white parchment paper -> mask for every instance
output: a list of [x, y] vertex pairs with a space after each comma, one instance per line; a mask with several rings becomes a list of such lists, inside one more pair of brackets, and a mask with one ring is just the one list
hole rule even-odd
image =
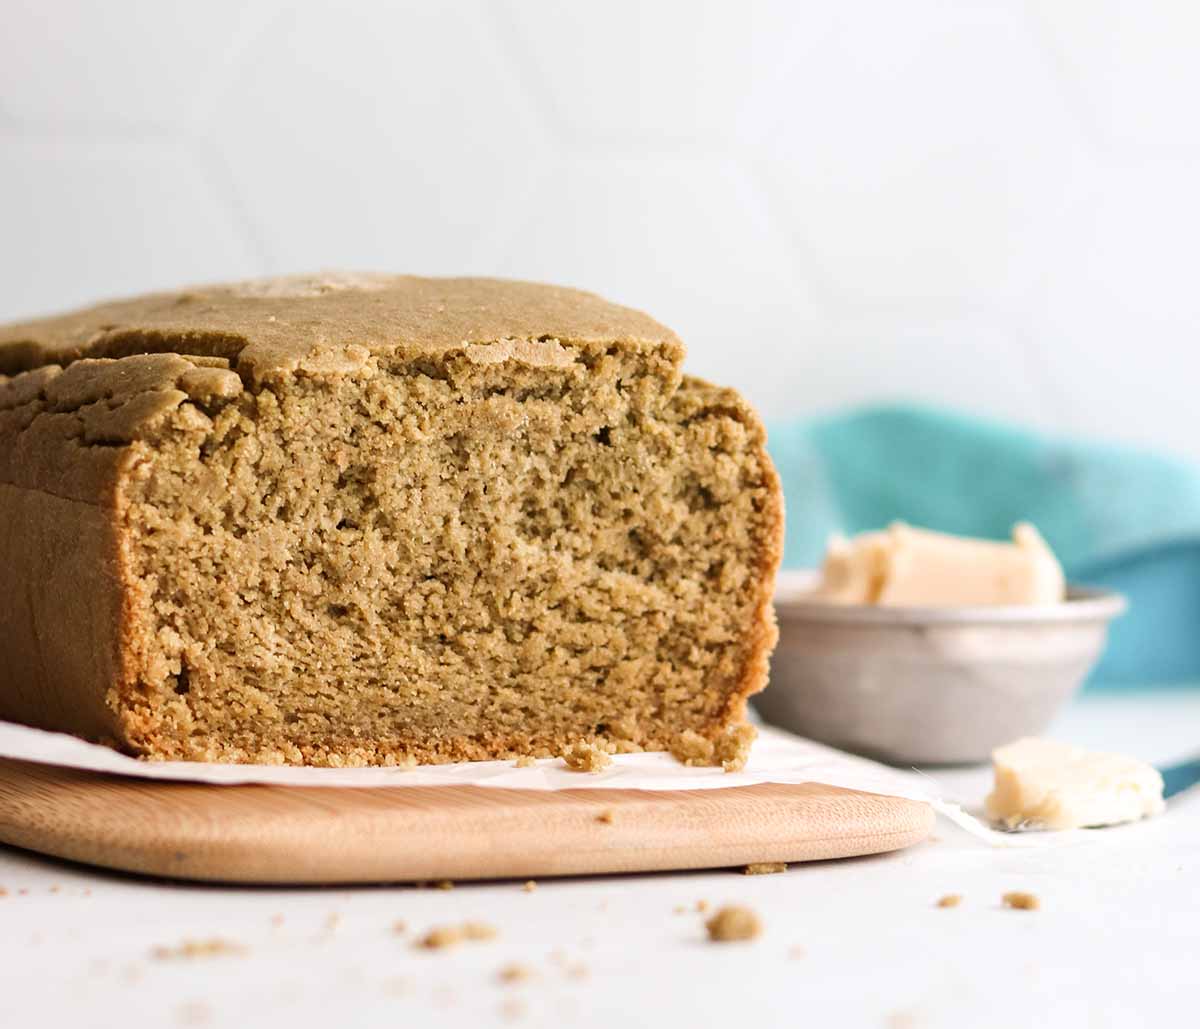
[[773, 728], [761, 727], [745, 770], [728, 774], [719, 768], [687, 768], [665, 753], [615, 755], [609, 768], [595, 774], [569, 771], [561, 759], [539, 760], [533, 767], [519, 768], [510, 760], [420, 766], [413, 768], [320, 768], [139, 760], [71, 736], [0, 721], [0, 757], [89, 771], [162, 781], [198, 782], [221, 785], [260, 784], [299, 787], [406, 787], [451, 785], [533, 790], [588, 789], [688, 790], [727, 788], [765, 783], [801, 784], [816, 783], [926, 802], [967, 831], [993, 845], [1027, 847], [1056, 846], [1096, 838], [1099, 833], [1006, 833], [996, 831], [943, 796], [934, 780], [914, 772], [900, 771]]

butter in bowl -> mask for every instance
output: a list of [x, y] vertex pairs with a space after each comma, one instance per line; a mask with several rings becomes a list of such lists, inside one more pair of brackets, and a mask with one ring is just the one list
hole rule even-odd
[[753, 701], [765, 720], [807, 737], [896, 764], [955, 764], [987, 761], [993, 749], [1018, 737], [1038, 735], [1082, 684], [1103, 650], [1110, 621], [1125, 610], [1125, 598], [1112, 592], [1066, 585], [1059, 562], [1031, 524], [1016, 525], [1011, 543], [966, 539], [895, 524], [884, 531], [831, 540], [821, 573], [784, 571], [777, 580], [776, 607], [781, 636], [771, 666], [771, 686]]

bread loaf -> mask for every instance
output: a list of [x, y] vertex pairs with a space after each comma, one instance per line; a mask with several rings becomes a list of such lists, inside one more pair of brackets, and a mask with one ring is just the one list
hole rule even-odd
[[743, 719], [746, 696], [764, 687], [775, 633], [770, 591], [781, 549], [782, 501], [759, 419], [736, 393], [681, 374], [682, 344], [652, 318], [578, 291], [513, 281], [324, 274], [149, 295], [0, 330], [0, 718], [78, 734], [148, 758], [331, 765], [392, 764], [555, 754], [580, 741], [615, 750], [666, 749], [688, 730], [715, 740]]

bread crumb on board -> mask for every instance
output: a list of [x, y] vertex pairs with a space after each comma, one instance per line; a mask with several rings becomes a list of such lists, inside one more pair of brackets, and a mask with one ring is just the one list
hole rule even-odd
[[959, 906], [963, 899], [963, 895], [956, 893], [949, 893], [939, 898], [936, 903], [937, 908], [954, 908]]
[[200, 940], [185, 940], [177, 946], [158, 945], [152, 948], [150, 956], [156, 960], [175, 960], [238, 955], [246, 953], [246, 948], [238, 944], [219, 938]]
[[704, 923], [710, 942], [732, 942], [752, 940], [761, 934], [762, 926], [758, 916], [750, 909], [739, 906], [727, 906], [721, 908]]
[[497, 974], [501, 983], [510, 985], [528, 981], [537, 977], [533, 967], [517, 962], [513, 962], [502, 967]]
[[742, 870], [742, 874], [750, 875], [778, 874], [786, 871], [788, 866], [783, 862], [759, 862], [746, 865]]
[[595, 743], [584, 741], [575, 743], [564, 751], [562, 757], [568, 769], [573, 771], [594, 773], [601, 771], [609, 766], [612, 760], [611, 755]]
[[749, 757], [757, 731], [753, 725], [745, 723], [730, 727], [714, 741], [693, 730], [685, 730], [676, 737], [670, 746], [670, 753], [682, 764], [693, 767], [712, 766], [720, 765], [726, 772], [735, 772], [743, 769]]
[[1010, 909], [1027, 910], [1037, 910], [1041, 907], [1039, 897], [1031, 893], [1019, 891], [1012, 891], [1004, 894], [1002, 900], [1003, 906]]
[[421, 949], [434, 950], [448, 949], [468, 940], [475, 941], [494, 939], [498, 934], [495, 928], [485, 923], [477, 922], [467, 922], [460, 925], [434, 927], [418, 938], [414, 945]]

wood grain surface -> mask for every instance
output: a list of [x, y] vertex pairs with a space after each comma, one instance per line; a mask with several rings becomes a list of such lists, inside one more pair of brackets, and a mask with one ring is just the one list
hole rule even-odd
[[172, 878], [243, 883], [301, 884], [514, 878], [726, 867], [764, 861], [802, 861], [846, 857], [900, 849], [929, 835], [935, 817], [928, 804], [811, 784], [799, 786], [775, 784], [696, 791], [581, 790], [546, 792], [470, 787], [344, 789], [155, 782], [0, 759], [0, 842], [101, 867]]

